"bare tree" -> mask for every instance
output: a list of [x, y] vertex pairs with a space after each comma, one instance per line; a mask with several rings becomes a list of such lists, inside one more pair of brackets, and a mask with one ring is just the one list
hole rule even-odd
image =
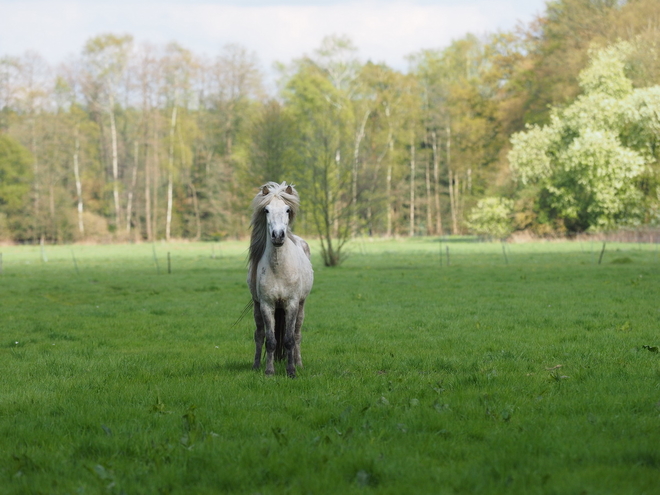
[[83, 53], [85, 71], [84, 92], [90, 104], [98, 107], [108, 115], [110, 123], [111, 145], [111, 155], [115, 227], [119, 230], [120, 224], [119, 163], [117, 130], [115, 110], [120, 83], [128, 64], [128, 59], [132, 46], [133, 39], [131, 35], [118, 36], [110, 34], [105, 34], [88, 40], [84, 48]]

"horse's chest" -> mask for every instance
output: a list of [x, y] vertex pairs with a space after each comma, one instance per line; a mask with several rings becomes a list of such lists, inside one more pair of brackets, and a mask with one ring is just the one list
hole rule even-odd
[[304, 299], [309, 291], [306, 286], [310, 284], [305, 283], [306, 278], [304, 271], [298, 267], [294, 267], [287, 263], [267, 262], [259, 264], [258, 268], [259, 272], [257, 288], [260, 299], [266, 299], [274, 303], [294, 299]]

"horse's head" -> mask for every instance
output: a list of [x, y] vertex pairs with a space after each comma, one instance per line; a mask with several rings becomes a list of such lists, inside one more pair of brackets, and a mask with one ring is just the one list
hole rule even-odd
[[[280, 247], [284, 244], [289, 227], [289, 223], [292, 215], [292, 209], [283, 199], [276, 195], [274, 195], [269, 203], [265, 206], [264, 211], [266, 218], [268, 233], [271, 243], [276, 247]], [[264, 186], [262, 193], [265, 196], [269, 194], [268, 188]], [[291, 194], [291, 188], [289, 185], [287, 193]]]

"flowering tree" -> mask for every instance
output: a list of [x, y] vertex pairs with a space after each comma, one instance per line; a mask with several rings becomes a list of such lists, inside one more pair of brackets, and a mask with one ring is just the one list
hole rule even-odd
[[644, 214], [643, 193], [639, 186], [643, 174], [652, 175], [653, 166], [657, 163], [657, 153], [660, 107], [660, 86], [635, 90], [624, 72], [626, 56], [634, 49], [630, 42], [622, 42], [615, 45], [592, 53], [589, 66], [580, 73], [580, 85], [584, 92], [573, 104], [564, 109], [553, 109], [550, 124], [544, 127], [530, 126], [526, 131], [512, 135], [512, 149], [509, 154], [510, 165], [517, 178], [525, 185], [533, 184], [541, 189], [537, 207], [550, 217], [561, 219], [569, 231], [602, 230], [620, 225], [640, 223]]

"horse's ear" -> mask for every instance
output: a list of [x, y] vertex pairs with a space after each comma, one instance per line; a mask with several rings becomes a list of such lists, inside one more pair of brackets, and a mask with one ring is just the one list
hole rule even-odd
[[286, 189], [286, 193], [291, 195], [292, 193], [293, 195], [293, 187], [292, 189], [291, 185], [288, 185]]
[[265, 185], [262, 190], [262, 194], [265, 196], [269, 194], [270, 191], [269, 190]]

